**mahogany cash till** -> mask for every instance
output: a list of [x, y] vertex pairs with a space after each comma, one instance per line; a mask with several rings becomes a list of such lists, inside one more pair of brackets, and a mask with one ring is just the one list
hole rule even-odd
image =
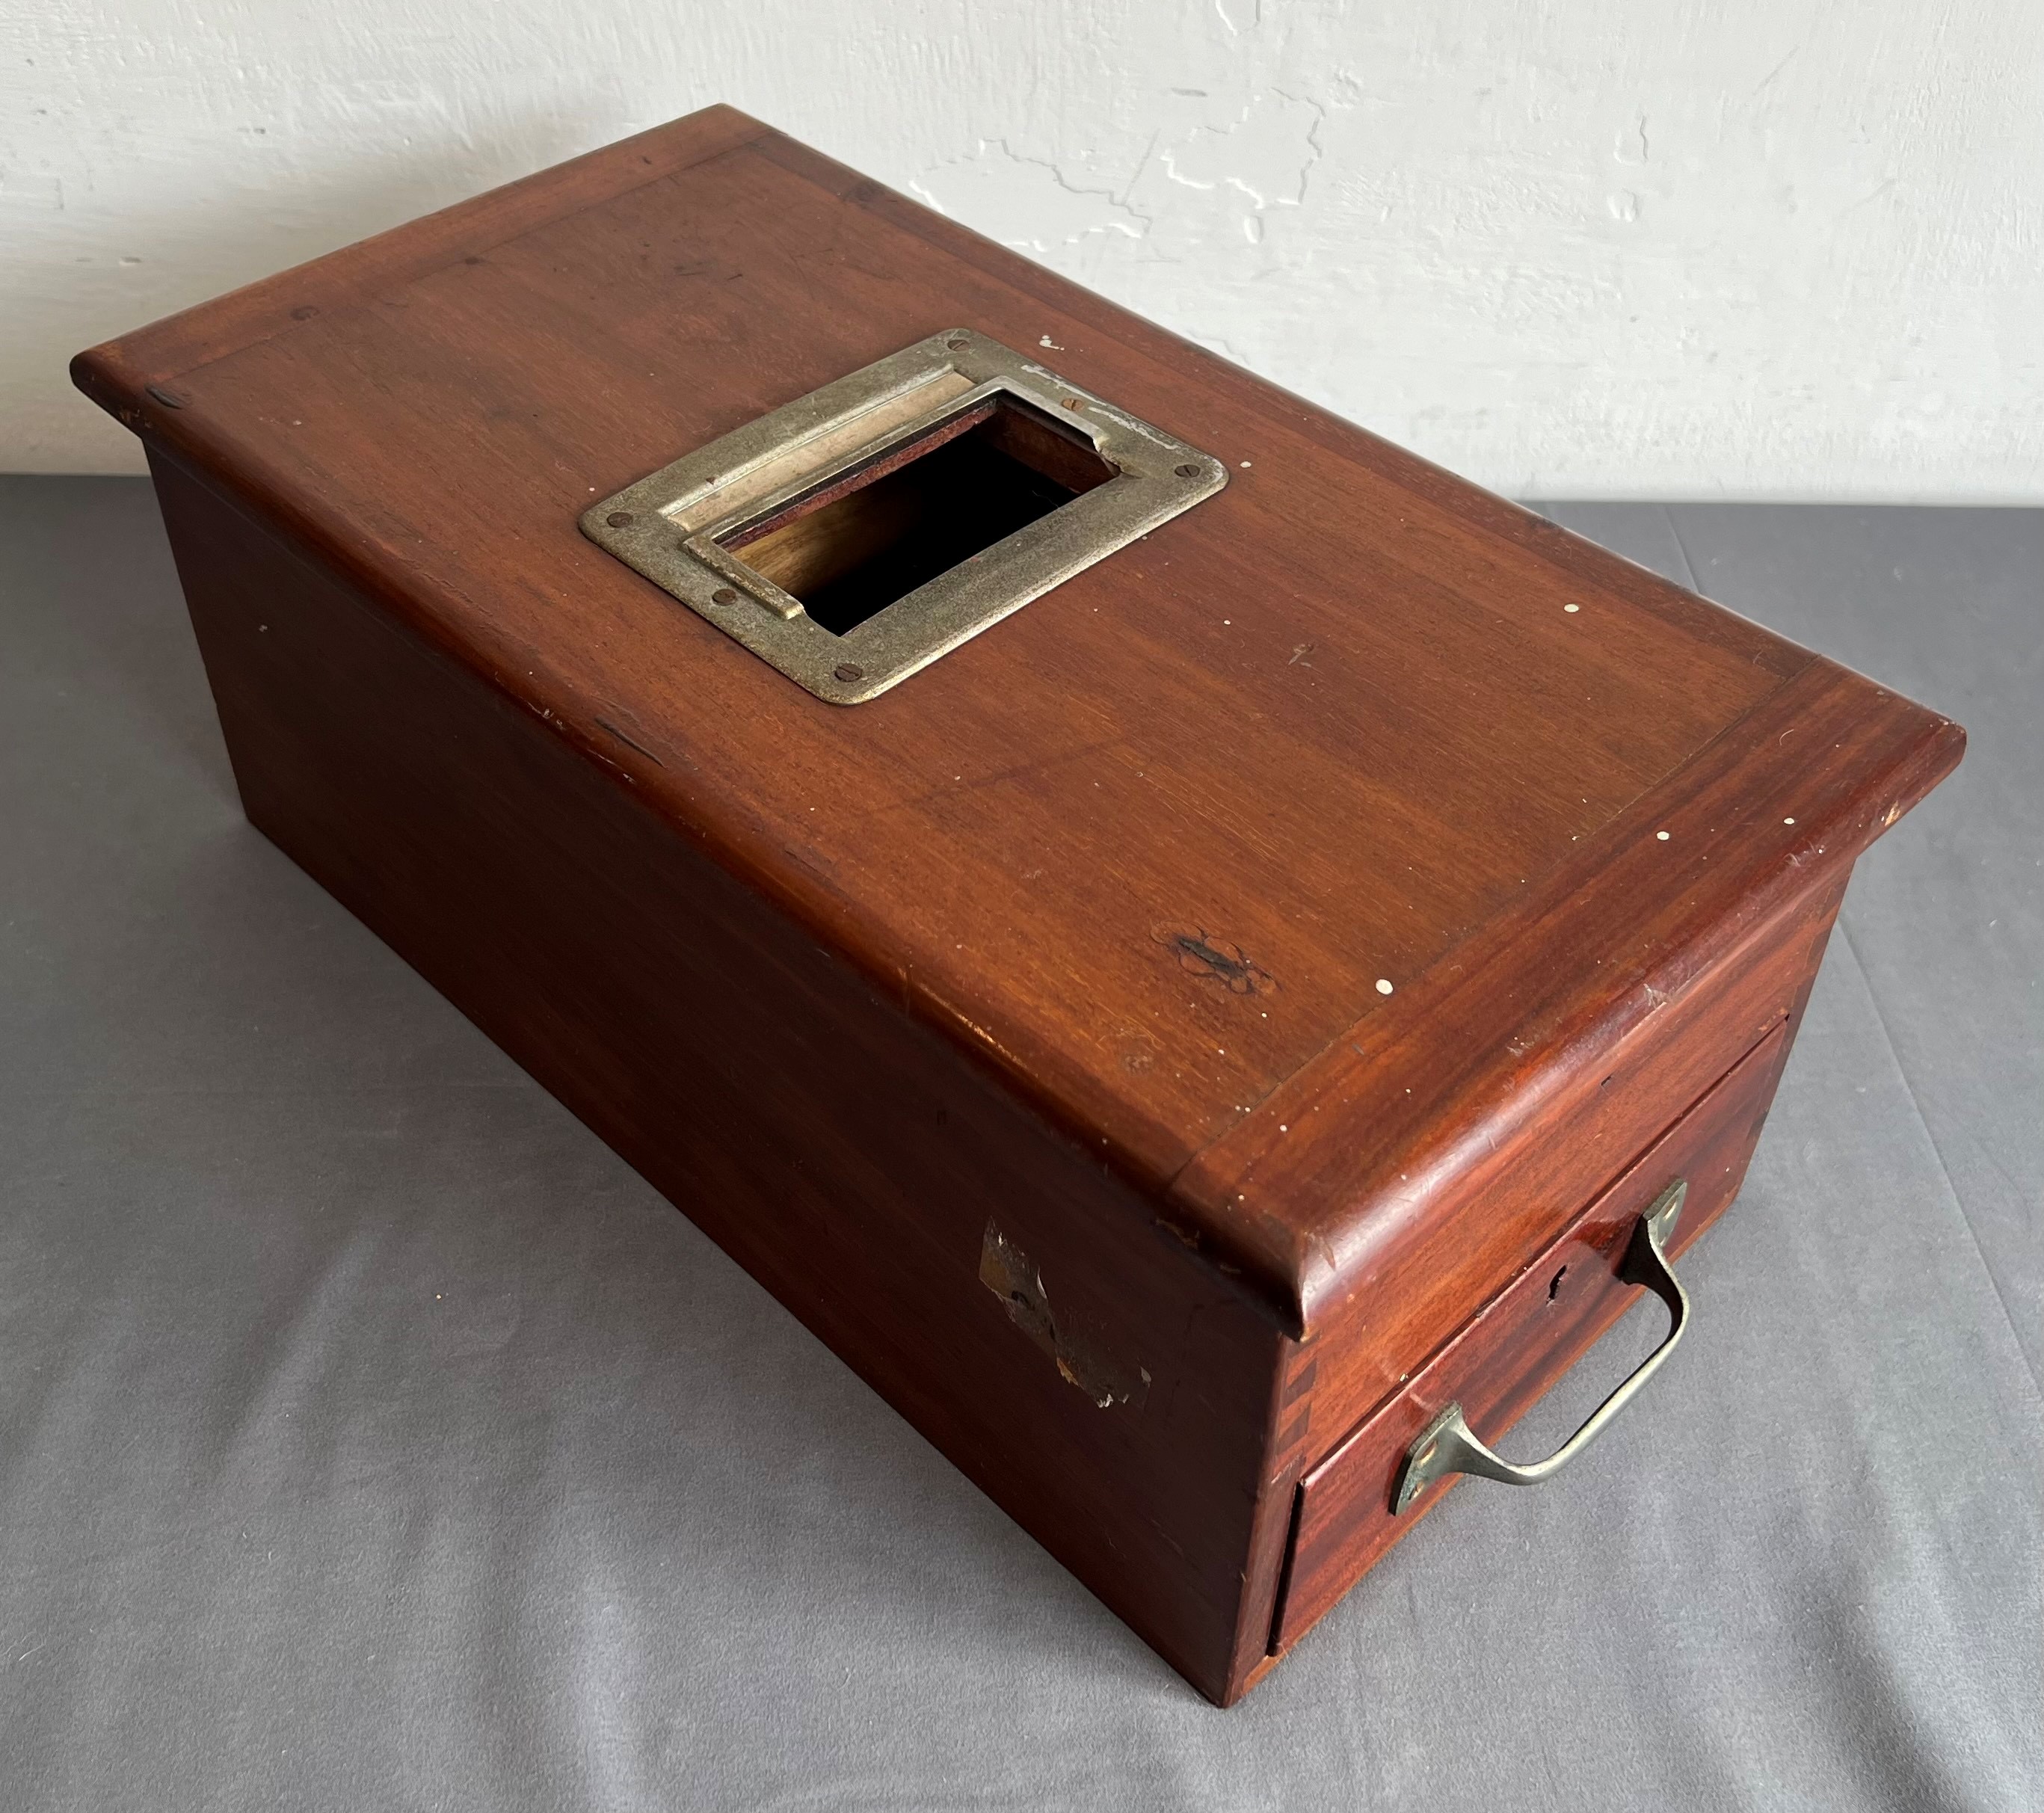
[[[730, 109], [715, 107], [317, 260], [81, 355], [77, 382], [143, 438], [248, 816], [686, 1212], [1207, 1696], [1239, 1698], [1463, 1474], [1530, 1484], [1573, 1459], [1669, 1354], [1691, 1312], [1671, 1266], [1737, 1194], [1855, 858], [1958, 762], [1957, 725], [1273, 387]], [[1643, 1289], [1668, 1304], [1666, 1342], [1557, 1454], [1514, 1465], [1499, 1440]]]

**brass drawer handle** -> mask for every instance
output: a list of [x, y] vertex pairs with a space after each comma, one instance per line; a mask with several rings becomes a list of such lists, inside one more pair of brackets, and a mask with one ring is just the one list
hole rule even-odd
[[1649, 1357], [1617, 1387], [1566, 1442], [1548, 1458], [1521, 1466], [1504, 1461], [1470, 1431], [1459, 1403], [1450, 1404], [1421, 1431], [1408, 1450], [1393, 1511], [1401, 1515], [1430, 1485], [1456, 1472], [1479, 1476], [1509, 1485], [1529, 1486], [1549, 1478], [1589, 1446], [1666, 1359], [1680, 1339], [1689, 1318], [1689, 1299], [1668, 1262], [1664, 1248], [1677, 1223], [1686, 1194], [1686, 1181], [1678, 1179], [1662, 1193], [1636, 1223], [1618, 1274], [1627, 1282], [1650, 1289], [1666, 1304], [1671, 1319], [1667, 1336]]

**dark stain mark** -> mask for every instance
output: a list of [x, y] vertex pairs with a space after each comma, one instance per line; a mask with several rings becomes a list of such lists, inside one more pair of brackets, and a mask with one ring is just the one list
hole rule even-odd
[[163, 406], [174, 409], [181, 409], [183, 405], [182, 400], [156, 385], [150, 384], [144, 386], [146, 394]]
[[665, 766], [659, 757], [613, 725], [598, 717], [594, 720], [599, 727], [658, 766]]
[[1104, 1410], [1119, 1404], [1143, 1404], [1151, 1380], [1146, 1369], [1128, 1366], [1060, 1323], [1053, 1312], [1039, 1273], [1024, 1251], [1007, 1239], [991, 1220], [984, 1230], [979, 1281], [1002, 1302], [1011, 1322], [1055, 1363], [1060, 1375]]
[[1157, 928], [1152, 935], [1174, 954], [1182, 970], [1220, 982], [1231, 994], [1253, 995], [1276, 990], [1276, 979], [1248, 957], [1239, 945], [1209, 935], [1204, 928], [1169, 926]]

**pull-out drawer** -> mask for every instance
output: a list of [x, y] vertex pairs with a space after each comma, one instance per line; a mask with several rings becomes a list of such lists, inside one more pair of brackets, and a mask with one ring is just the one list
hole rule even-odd
[[1667, 1250], [1679, 1254], [1735, 1197], [1760, 1132], [1788, 1047], [1787, 1029], [1778, 1026], [1578, 1215], [1561, 1235], [1442, 1346], [1402, 1388], [1367, 1416], [1301, 1481], [1270, 1647], [1274, 1655], [1287, 1649], [1438, 1500], [1455, 1474], [1426, 1486], [1401, 1513], [1396, 1506], [1415, 1439], [1450, 1405], [1460, 1404], [1469, 1426], [1485, 1442], [1495, 1442], [1560, 1378], [1634, 1301], [1638, 1289], [1621, 1276], [1642, 1216], [1673, 1183], [1685, 1181], [1688, 1192]]

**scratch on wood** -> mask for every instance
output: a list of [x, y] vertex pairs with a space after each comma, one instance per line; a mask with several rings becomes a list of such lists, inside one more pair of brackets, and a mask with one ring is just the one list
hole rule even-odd
[[599, 716], [593, 720], [598, 727], [657, 765], [665, 766], [661, 759], [617, 728]]

